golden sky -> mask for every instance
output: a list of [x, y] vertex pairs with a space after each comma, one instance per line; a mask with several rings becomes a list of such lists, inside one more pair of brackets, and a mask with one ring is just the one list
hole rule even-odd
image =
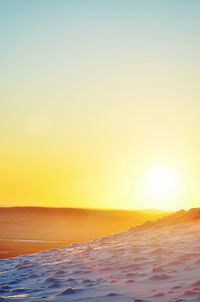
[[[0, 4], [0, 35], [1, 39], [0, 60], [1, 103], [0, 110], [1, 145], [0, 154], [0, 205], [5, 206], [17, 205], [22, 206], [36, 205], [43, 206], [135, 209], [148, 208], [174, 209], [196, 207], [200, 205], [200, 93], [199, 88], [200, 70], [199, 66], [200, 2], [195, 0], [187, 1], [170, 0], [166, 1], [113, 1], [26, 1], [18, 0], [10, 5], [6, 1]], [[159, 169], [169, 171], [167, 178], [154, 177]], [[176, 179], [171, 187], [168, 183], [173, 179]], [[145, 182], [149, 176], [151, 181]]]

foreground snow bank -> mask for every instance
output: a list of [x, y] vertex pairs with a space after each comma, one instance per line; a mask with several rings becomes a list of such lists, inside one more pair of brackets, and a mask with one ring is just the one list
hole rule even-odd
[[181, 210], [175, 214], [153, 222], [149, 222], [124, 232], [94, 240], [88, 243], [75, 244], [62, 248], [30, 255], [25, 255], [0, 261], [0, 301], [80, 301], [89, 302], [120, 301], [124, 302], [129, 301], [153, 301], [200, 301], [200, 209], [193, 209], [187, 212]]

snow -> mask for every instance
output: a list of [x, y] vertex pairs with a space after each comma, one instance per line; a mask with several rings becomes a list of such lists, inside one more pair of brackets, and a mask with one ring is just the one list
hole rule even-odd
[[200, 301], [200, 209], [193, 209], [187, 212], [182, 211], [170, 216], [132, 228], [127, 231], [80, 244], [75, 243], [63, 248], [46, 251], [35, 254], [25, 255], [14, 258], [0, 260], [0, 301], [80, 301], [89, 302], [120, 301], [124, 302], [128, 301], [137, 302], [147, 301], [152, 302], [171, 301]]

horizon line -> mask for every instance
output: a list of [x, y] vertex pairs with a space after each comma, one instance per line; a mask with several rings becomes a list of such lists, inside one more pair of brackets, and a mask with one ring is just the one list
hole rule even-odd
[[8, 206], [10, 205], [3, 206], [5, 205], [0, 205], [0, 208], [33, 208], [50, 209], [62, 209], [85, 210], [89, 210], [106, 211], [152, 211], [169, 212], [175, 212], [180, 210], [182, 209], [173, 210], [172, 208], [171, 210], [155, 208], [150, 208], [132, 209], [112, 208], [100, 208], [76, 207], [64, 207], [46, 206], [35, 206], [30, 205], [25, 206], [15, 205]]

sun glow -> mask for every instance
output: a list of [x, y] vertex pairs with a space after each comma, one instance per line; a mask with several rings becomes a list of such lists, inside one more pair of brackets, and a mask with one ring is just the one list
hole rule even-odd
[[149, 170], [144, 176], [141, 184], [140, 188], [143, 193], [143, 201], [144, 199], [143, 206], [145, 208], [154, 208], [166, 210], [173, 210], [180, 207], [179, 206], [181, 191], [181, 185], [180, 178], [178, 172], [167, 166], [159, 166]]
[[152, 171], [147, 175], [146, 179], [146, 183], [147, 187], [153, 194], [161, 196], [166, 195], [172, 194], [175, 190], [178, 183], [177, 175], [173, 171], [168, 168], [162, 167], [161, 167]]

